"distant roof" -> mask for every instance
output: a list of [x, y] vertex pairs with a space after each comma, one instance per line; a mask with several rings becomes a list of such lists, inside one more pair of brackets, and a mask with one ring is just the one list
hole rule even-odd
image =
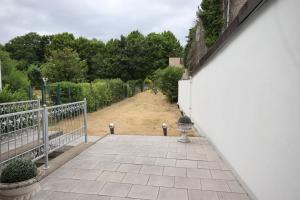
[[250, 14], [251, 14], [261, 5], [268, 0], [247, 0], [240, 10], [236, 17], [235, 17], [231, 23], [224, 31], [213, 45], [213, 46], [209, 48], [207, 52], [201, 57], [199, 61], [196, 65], [189, 69], [191, 75], [193, 75], [197, 73], [203, 66], [206, 61], [215, 53], [230, 36], [247, 18]]

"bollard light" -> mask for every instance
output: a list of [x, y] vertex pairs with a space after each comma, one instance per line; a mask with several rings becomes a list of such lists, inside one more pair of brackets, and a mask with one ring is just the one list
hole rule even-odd
[[115, 128], [113, 123], [111, 123], [109, 124], [110, 134], [114, 134], [114, 128]]
[[166, 123], [163, 123], [162, 126], [164, 136], [167, 136], [167, 130], [168, 128]]

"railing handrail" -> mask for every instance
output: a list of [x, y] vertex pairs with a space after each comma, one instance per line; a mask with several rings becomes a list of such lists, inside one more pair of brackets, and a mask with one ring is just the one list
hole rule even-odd
[[0, 115], [0, 119], [3, 118], [11, 117], [16, 115], [20, 115], [30, 113], [41, 111], [44, 109], [42, 108], [38, 108], [40, 109], [34, 109], [23, 111], [10, 113], [6, 114]]
[[12, 102], [0, 103], [0, 106], [4, 106], [12, 104], [18, 104], [27, 103], [31, 103], [38, 102], [38, 100], [25, 100], [27, 101], [22, 101]]
[[64, 104], [58, 105], [47, 107], [48, 110], [60, 107], [68, 106], [82, 103], [85, 103], [85, 101], [77, 101], [79, 102], [75, 102]]

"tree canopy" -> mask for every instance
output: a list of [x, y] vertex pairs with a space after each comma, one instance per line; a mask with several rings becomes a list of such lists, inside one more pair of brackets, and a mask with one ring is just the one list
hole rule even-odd
[[16, 74], [22, 74], [25, 78], [27, 75], [32, 86], [41, 86], [42, 76], [47, 76], [50, 82], [65, 81], [76, 81], [74, 82], [86, 81], [91, 82], [96, 79], [119, 78], [124, 81], [142, 79], [142, 80], [159, 68], [164, 68], [168, 66], [168, 58], [174, 56], [181, 57], [184, 52], [178, 40], [172, 32], [168, 31], [160, 33], [152, 33], [145, 35], [136, 30], [125, 36], [120, 36], [119, 38], [111, 39], [105, 43], [96, 39], [89, 39], [82, 37], [77, 38], [71, 33], [66, 32], [50, 35], [40, 35], [33, 32], [20, 36], [14, 38], [4, 45], [0, 45], [0, 49], [5, 56], [10, 59], [13, 64]]

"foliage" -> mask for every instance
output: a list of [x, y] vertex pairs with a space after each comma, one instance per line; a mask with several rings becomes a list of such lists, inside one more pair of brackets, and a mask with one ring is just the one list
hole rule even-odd
[[198, 17], [202, 20], [204, 29], [204, 37], [207, 48], [208, 47], [212, 46], [219, 37], [221, 33], [224, 23], [222, 5], [222, 1], [220, 0], [203, 0], [201, 3], [201, 8], [202, 9], [197, 12]]
[[12, 91], [9, 87], [9, 85], [6, 85], [2, 90], [0, 93], [0, 103], [11, 102], [26, 100], [28, 99], [28, 94], [25, 89], [21, 89], [14, 91]]
[[48, 78], [50, 82], [61, 81], [71, 81], [78, 82], [84, 80], [87, 67], [86, 63], [85, 61], [81, 61], [79, 57], [77, 52], [69, 48], [65, 48], [61, 50], [55, 50], [51, 51], [50, 55], [47, 60], [48, 62], [42, 65], [42, 75], [48, 77]]
[[26, 75], [20, 71], [16, 69], [17, 61], [11, 59], [8, 52], [0, 50], [1, 67], [2, 77], [2, 82], [4, 86], [9, 84], [9, 88], [13, 91], [20, 89], [27, 89], [29, 85], [29, 82]]
[[37, 176], [38, 174], [37, 168], [33, 162], [29, 160], [18, 159], [14, 159], [16, 160], [11, 161], [3, 170], [1, 174], [1, 182], [4, 183], [13, 183], [25, 181], [33, 178]]
[[164, 69], [156, 72], [156, 79], [159, 83], [159, 85], [158, 85], [161, 90], [167, 97], [170, 102], [176, 102], [178, 98], [178, 82], [181, 78], [184, 72], [185, 71], [181, 68], [172, 67], [168, 67]]
[[132, 95], [136, 92], [129, 94], [129, 89], [132, 90], [131, 86], [129, 84], [125, 83], [120, 79], [98, 79], [90, 83], [82, 83], [64, 82], [60, 82], [54, 83], [47, 85], [47, 90], [53, 105], [54, 103], [55, 105], [59, 104], [73, 102], [77, 101], [81, 101], [85, 98], [87, 99], [87, 103], [88, 111], [91, 112], [95, 111], [99, 108], [101, 108], [122, 100]]
[[194, 26], [193, 27], [189, 29], [189, 33], [187, 37], [187, 43], [184, 49], [184, 57], [183, 55], [184, 64], [185, 68], [189, 68], [190, 56], [191, 56], [190, 53], [193, 46], [195, 42], [196, 32], [197, 27], [196, 25]]
[[96, 103], [97, 107], [97, 108], [101, 108], [110, 105], [112, 102], [113, 94], [108, 85], [106, 80], [95, 80], [92, 84], [92, 88], [94, 92], [95, 97], [97, 101]]
[[27, 65], [35, 63], [36, 64], [42, 61], [44, 49], [44, 47], [42, 43], [42, 37], [36, 33], [31, 32], [23, 36], [19, 36], [14, 38], [7, 43], [5, 45], [5, 50], [9, 52], [12, 59], [15, 59], [21, 61], [18, 68], [23, 70], [27, 70]]
[[[80, 82], [86, 81], [91, 82], [98, 79], [120, 79], [125, 82], [132, 80], [143, 80], [150, 74], [160, 68], [162, 69], [168, 66], [168, 58], [172, 56], [182, 56], [182, 48], [179, 42], [172, 32], [168, 31], [161, 33], [152, 33], [144, 35], [138, 31], [133, 31], [126, 36], [109, 40], [106, 44], [99, 40], [93, 39], [88, 39], [83, 37], [75, 38], [72, 33], [62, 33], [50, 35], [40, 35], [33, 32], [20, 36], [14, 38], [4, 45], [0, 45], [0, 58], [2, 62], [3, 85], [8, 85], [12, 92], [21, 89], [27, 89], [29, 82], [32, 86], [41, 87], [42, 77], [47, 76], [50, 83], [65, 81]], [[127, 84], [121, 89], [123, 94], [134, 93], [135, 89]], [[120, 96], [112, 102], [123, 98]]]
[[36, 86], [39, 87], [43, 82], [42, 77], [41, 70], [37, 65], [31, 64], [28, 69], [27, 71], [28, 79], [29, 79], [32, 86]]
[[63, 103], [68, 103], [72, 102], [81, 101], [83, 100], [81, 87], [77, 84], [72, 82], [68, 82], [64, 81], [65, 82], [61, 82], [49, 84], [47, 88], [51, 101], [56, 105]]

